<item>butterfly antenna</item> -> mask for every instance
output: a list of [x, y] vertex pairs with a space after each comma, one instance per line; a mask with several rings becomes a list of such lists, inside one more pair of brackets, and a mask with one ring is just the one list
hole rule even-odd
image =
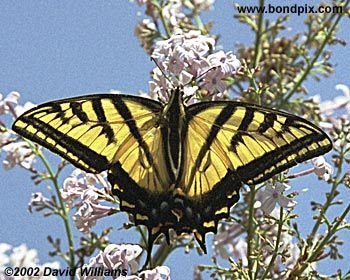
[[163, 75], [170, 83], [174, 88], [175, 86], [172, 81], [171, 81], [169, 77], [164, 71], [160, 64], [152, 57], [151, 58], [151, 59], [155, 64], [159, 70], [160, 70]]
[[[184, 87], [190, 84], [196, 80], [198, 81], [198, 83], [202, 80], [204, 75], [208, 73], [208, 72], [213, 70], [217, 68], [218, 68], [218, 66], [215, 66], [211, 67], [202, 73], [197, 77], [193, 77], [188, 83], [184, 85]], [[188, 96], [186, 97], [185, 97], [184, 101], [186, 102], [192, 97]]]
[[197, 77], [197, 81], [199, 82], [203, 79], [204, 75], [205, 75], [209, 72], [213, 70], [215, 70], [219, 67], [217, 66], [213, 66], [211, 67], [202, 73]]

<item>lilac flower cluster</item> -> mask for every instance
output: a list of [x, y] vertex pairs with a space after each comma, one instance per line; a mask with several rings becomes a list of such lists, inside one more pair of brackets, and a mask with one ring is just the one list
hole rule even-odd
[[[62, 198], [69, 208], [76, 207], [78, 211], [74, 214], [73, 219], [78, 229], [83, 232], [86, 233], [90, 231], [91, 227], [95, 225], [97, 220], [112, 214], [116, 211], [114, 207], [106, 206], [102, 205], [101, 202], [110, 201], [114, 201], [114, 199], [107, 191], [107, 189], [100, 189], [95, 186], [98, 182], [102, 182], [107, 186], [102, 175], [98, 175], [88, 174], [78, 169], [77, 169], [64, 181], [63, 188], [61, 192]], [[97, 180], [98, 176], [100, 180]]]
[[241, 66], [240, 62], [232, 52], [225, 53], [222, 51], [212, 53], [215, 47], [215, 40], [208, 36], [202, 35], [196, 31], [191, 31], [187, 33], [180, 33], [173, 35], [170, 39], [162, 41], [158, 41], [155, 46], [152, 56], [158, 66], [153, 70], [152, 75], [153, 81], [150, 82], [150, 92], [163, 102], [167, 102], [169, 95], [169, 90], [175, 86], [183, 86], [185, 95], [184, 96], [188, 104], [195, 103], [200, 97], [198, 93], [200, 89], [202, 96], [207, 96], [214, 100], [222, 98], [227, 88], [225, 79], [232, 76]]
[[311, 160], [312, 164], [314, 165], [313, 172], [321, 179], [325, 181], [328, 181], [331, 177], [333, 173], [334, 170], [332, 166], [327, 162], [326, 161], [325, 157], [321, 156], [320, 156]]
[[197, 14], [207, 10], [211, 9], [214, 3], [214, 0], [190, 0], [186, 1], [180, 0], [172, 0], [164, 1], [162, 5], [161, 5], [155, 1], [149, 0], [135, 0], [141, 6], [146, 6], [146, 14], [151, 17], [154, 21], [158, 20], [162, 20], [168, 24], [169, 24], [168, 28], [172, 31], [175, 29], [180, 27], [184, 20], [186, 20], [190, 17], [189, 13], [195, 10]]
[[144, 19], [139, 22], [135, 29], [135, 34], [142, 46], [148, 54], [151, 54], [154, 49], [154, 45], [158, 40], [162, 40], [170, 38], [171, 34], [176, 34], [183, 31], [197, 30], [201, 30], [202, 33], [207, 33], [209, 26], [205, 26], [201, 21], [199, 16], [202, 11], [209, 10], [212, 6], [214, 0], [191, 0], [183, 1], [179, 0], [163, 1], [137, 0], [138, 5], [146, 7], [146, 14], [149, 18]]
[[214, 37], [207, 35], [209, 26], [203, 25], [199, 16], [202, 11], [208, 10], [213, 6], [214, 0], [195, 0], [183, 1], [179, 0], [163, 1], [137, 0], [138, 5], [146, 7], [146, 13], [150, 18], [144, 19], [140, 21], [135, 30], [136, 35], [145, 49], [151, 56], [157, 65], [152, 72], [152, 81], [149, 83], [151, 96], [165, 103], [167, 102], [170, 94], [170, 89], [178, 86], [182, 86], [184, 91], [184, 99], [187, 104], [197, 103], [200, 100], [215, 100], [224, 98], [228, 88], [228, 81], [237, 71], [241, 66], [240, 62], [232, 52], [226, 52], [222, 51], [214, 52], [216, 43]]
[[[30, 170], [32, 166], [35, 156], [32, 149], [27, 142], [23, 141], [19, 141], [13, 137], [14, 135], [8, 131], [1, 129], [6, 126], [4, 124], [0, 119], [0, 151], [4, 151], [6, 153], [6, 157], [3, 161], [3, 166], [5, 170], [13, 169], [14, 166], [18, 165], [28, 170]], [[11, 92], [5, 97], [0, 93], [0, 115], [9, 115], [14, 119], [25, 111], [29, 109], [34, 106], [33, 104], [28, 102], [24, 106], [18, 105], [18, 102], [20, 95], [18, 92]]]
[[215, 255], [219, 256], [224, 259], [227, 259], [232, 256], [236, 257], [236, 259], [241, 259], [246, 266], [246, 260], [244, 252], [246, 251], [246, 246], [247, 246], [246, 242], [239, 237], [244, 233], [243, 227], [239, 223], [235, 223], [231, 225], [227, 225], [224, 223], [220, 223], [220, 226], [218, 232], [214, 237], [213, 243]]
[[145, 5], [147, 10], [146, 13], [154, 19], [154, 20], [163, 18], [164, 19], [170, 24], [169, 28], [174, 28], [178, 26], [179, 26], [180, 21], [185, 18], [185, 14], [182, 11], [182, 1], [180, 0], [171, 0], [166, 3], [161, 7], [157, 5], [156, 6], [156, 2], [149, 0], [136, 0], [137, 2], [140, 6]]
[[[17, 165], [19, 165], [24, 168], [29, 170], [31, 167], [35, 158], [35, 153], [34, 155], [33, 151], [27, 142], [21, 141], [19, 142], [11, 142], [3, 146], [2, 150], [7, 153], [6, 157], [3, 161], [3, 166], [5, 170], [8, 170], [12, 168]], [[9, 134], [3, 134], [0, 140], [1, 141], [0, 146], [10, 140], [11, 141], [9, 137], [11, 135]]]
[[[128, 271], [130, 275], [117, 277], [112, 279], [139, 280], [143, 279], [146, 280], [170, 280], [170, 269], [165, 266], [160, 266], [155, 268], [151, 270], [145, 270], [137, 275], [138, 265], [138, 258], [142, 252], [142, 249], [139, 245], [125, 244], [118, 245], [114, 244], [110, 244], [102, 251], [95, 257], [91, 258], [89, 264], [82, 267], [85, 268], [97, 268], [99, 267], [110, 270], [119, 269], [121, 270], [124, 269]], [[89, 280], [96, 279], [96, 276], [84, 276], [80, 275], [77, 277], [81, 280]]]
[[17, 105], [20, 94], [17, 92], [11, 92], [4, 98], [2, 94], [0, 94], [0, 115], [7, 114], [12, 111], [13, 111], [13, 106]]

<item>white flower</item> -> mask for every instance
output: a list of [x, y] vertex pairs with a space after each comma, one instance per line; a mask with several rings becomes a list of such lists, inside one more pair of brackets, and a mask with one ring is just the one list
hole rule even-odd
[[212, 93], [219, 92], [220, 96], [226, 89], [226, 85], [224, 81], [222, 80], [224, 77], [220, 70], [218, 69], [213, 68], [213, 69], [207, 72], [206, 74], [203, 78], [203, 88], [205, 88], [210, 93]]
[[215, 235], [214, 240], [214, 244], [215, 254], [226, 260], [234, 256], [236, 260], [240, 260], [245, 267], [248, 263], [247, 258], [247, 244], [245, 240], [239, 237], [242, 232], [242, 227], [233, 225], [229, 229], [228, 233], [225, 237], [225, 232], [220, 233], [221, 236], [218, 239]]
[[104, 191], [100, 189], [95, 186], [98, 182], [97, 176], [101, 177], [101, 181], [104, 181], [103, 176], [87, 173], [79, 169], [75, 169], [69, 177], [64, 180], [63, 187], [61, 191], [62, 199], [64, 200], [68, 207], [73, 208], [71, 207], [76, 206], [76, 199], [83, 199], [86, 191], [91, 191], [95, 192], [97, 196], [100, 195], [100, 196], [105, 194]]
[[[179, 24], [181, 21], [185, 16], [185, 15], [182, 11], [182, 1], [180, 0], [168, 0], [162, 4], [162, 18], [168, 23], [171, 30], [174, 31], [177, 27], [178, 29]], [[142, 5], [146, 5], [147, 15], [148, 15], [154, 19], [159, 19], [160, 17], [159, 10], [153, 3], [153, 1], [147, 0], [137, 0], [137, 2], [140, 6]]]
[[20, 96], [21, 95], [17, 92], [10, 92], [3, 100], [3, 96], [4, 95], [0, 94], [0, 115], [7, 113], [10, 111], [10, 107], [13, 105], [17, 104], [18, 100]]
[[184, 90], [184, 94], [183, 96], [185, 101], [187, 105], [190, 105], [199, 102], [199, 100], [196, 94], [198, 90], [198, 86], [187, 86], [182, 90]]
[[1, 267], [9, 263], [10, 259], [6, 254], [6, 252], [12, 248], [13, 247], [9, 244], [5, 243], [0, 243], [0, 267]]
[[[102, 251], [95, 257], [91, 258], [88, 265], [84, 264], [83, 268], [87, 268], [102, 267], [106, 269], [126, 269], [130, 266], [132, 272], [137, 272], [137, 265], [136, 258], [142, 253], [142, 249], [139, 245], [127, 244], [115, 245], [117, 244], [110, 244]], [[86, 280], [91, 279], [98, 279], [94, 277], [83, 276], [79, 275], [78, 278], [82, 280], [82, 279]], [[139, 279], [134, 277], [119, 277], [122, 279]]]
[[333, 168], [330, 164], [326, 162], [325, 158], [322, 156], [320, 156], [312, 159], [312, 163], [314, 166], [314, 173], [320, 177], [322, 179], [326, 181], [328, 181], [331, 177], [333, 173]]
[[106, 198], [103, 193], [93, 186], [89, 187], [84, 190], [82, 190], [85, 186], [82, 187], [78, 185], [79, 187], [74, 190], [78, 191], [76, 193], [72, 192], [70, 198], [76, 197], [76, 195], [80, 193], [81, 201], [75, 205], [79, 208], [76, 213], [73, 215], [73, 219], [76, 225], [79, 230], [86, 233], [90, 231], [91, 227], [95, 225], [97, 220], [110, 215], [116, 210], [112, 207], [106, 206], [99, 204], [100, 201], [104, 201]]
[[284, 196], [283, 192], [291, 188], [290, 187], [290, 186], [284, 183], [277, 182], [275, 185], [268, 183], [267, 182], [266, 186], [264, 190], [259, 190], [258, 199], [257, 204], [256, 202], [255, 207], [261, 207], [265, 214], [270, 214], [274, 209], [276, 205], [277, 202], [281, 207], [286, 208], [294, 207], [297, 203], [291, 199]]
[[35, 192], [37, 193], [33, 193], [30, 201], [28, 204], [28, 210], [31, 214], [34, 207], [35, 208], [39, 209], [46, 206], [48, 204], [52, 204], [50, 200], [48, 198], [44, 197], [42, 193], [40, 192]]
[[147, 4], [146, 3], [150, 1], [148, 0], [136, 0], [137, 4], [138, 2], [138, 5], [142, 6], [141, 5]]
[[219, 256], [224, 259], [228, 259], [233, 253], [235, 249], [235, 245], [237, 242], [237, 238], [243, 233], [243, 229], [241, 225], [236, 223], [235, 222], [234, 224], [227, 226], [223, 224], [220, 224], [219, 231], [214, 237], [213, 243], [214, 245], [214, 251], [217, 256]]
[[339, 96], [335, 97], [333, 101], [334, 105], [336, 108], [340, 108], [344, 107], [349, 113], [350, 109], [350, 88], [347, 86], [343, 84], [337, 84], [335, 88], [337, 89], [335, 90], [339, 90], [343, 92], [343, 96]]
[[33, 249], [28, 249], [28, 247], [24, 244], [14, 248], [13, 251], [12, 255], [10, 257], [10, 262], [15, 266], [24, 267], [28, 267], [32, 266], [38, 262], [37, 250]]
[[241, 237], [244, 231], [243, 227], [239, 224], [235, 223], [227, 227], [225, 224], [221, 224], [219, 231], [214, 237], [214, 250], [215, 254], [223, 259], [227, 260], [233, 257], [237, 261], [242, 261], [243, 266], [247, 266], [248, 262], [247, 257], [247, 245], [246, 240], [242, 239]]
[[284, 261], [285, 266], [289, 269], [292, 269], [295, 265], [300, 255], [300, 250], [297, 244], [290, 241], [289, 243], [284, 243], [285, 247], [289, 248], [288, 249], [288, 253], [289, 255]]
[[212, 94], [217, 92], [217, 95], [213, 97], [214, 100], [222, 98], [223, 94], [226, 89], [226, 84], [223, 80], [228, 77], [234, 74], [239, 69], [241, 65], [238, 59], [231, 52], [225, 53], [223, 51], [219, 51], [219, 52], [212, 54], [208, 56], [209, 65], [209, 69], [202, 78], [203, 82], [203, 87], [208, 90], [208, 92]]
[[170, 26], [173, 28], [178, 26], [180, 21], [185, 17], [185, 14], [181, 11], [182, 5], [181, 0], [168, 0], [167, 5], [164, 6], [162, 11], [162, 15], [169, 24], [170, 22]]
[[210, 10], [208, 9], [212, 8], [213, 4], [214, 4], [215, 0], [194, 0], [192, 1], [196, 8], [196, 11], [201, 11]]
[[247, 242], [245, 241], [246, 240], [240, 239], [234, 245], [233, 251], [233, 255], [238, 259], [242, 261], [243, 266], [247, 266], [248, 265], [247, 252]]
[[184, 68], [185, 66], [185, 62], [187, 58], [186, 56], [187, 56], [186, 50], [180, 45], [177, 46], [176, 45], [169, 56], [170, 59], [165, 61], [164, 64], [166, 69], [171, 72], [178, 76]]
[[77, 211], [73, 216], [73, 219], [76, 225], [79, 230], [86, 233], [90, 231], [91, 227], [95, 225], [97, 220], [102, 218], [108, 216], [113, 213], [114, 208], [102, 205], [97, 202], [98, 197], [96, 193], [92, 191], [86, 191], [85, 194], [85, 200], [82, 201]]
[[64, 180], [63, 185], [61, 192], [62, 199], [67, 203], [68, 207], [73, 207], [73, 203], [75, 199], [80, 198], [83, 192], [88, 189], [88, 185], [83, 182], [80, 182], [77, 177], [73, 176], [70, 176]]
[[320, 112], [326, 115], [331, 115], [335, 112], [334, 111], [342, 108], [346, 109], [348, 115], [350, 115], [350, 88], [347, 86], [343, 84], [337, 84], [335, 88], [343, 92], [343, 96], [338, 96], [331, 100], [323, 102], [320, 105]]
[[0, 131], [0, 148], [1, 148], [6, 145], [7, 145], [12, 142], [13, 142], [13, 139], [11, 139], [11, 134], [7, 131], [3, 131], [5, 132]]
[[17, 105], [14, 109], [16, 117], [20, 116], [21, 115], [28, 110], [34, 108], [36, 105], [30, 102], [26, 102], [23, 106], [21, 105]]
[[224, 53], [223, 51], [219, 51], [219, 52], [212, 54], [208, 56], [208, 60], [210, 64], [211, 67], [217, 67], [222, 74], [223, 76], [227, 76], [231, 75], [237, 71], [240, 68], [241, 64], [240, 62], [232, 52]]
[[345, 151], [349, 151], [350, 147], [350, 121], [346, 118], [339, 117], [341, 118], [336, 118], [332, 120], [332, 130], [336, 133], [336, 137], [334, 142], [333, 145], [336, 151], [338, 148], [338, 150], [342, 147]]
[[7, 153], [6, 157], [3, 161], [3, 165], [6, 171], [12, 168], [16, 165], [20, 165], [26, 169], [30, 169], [35, 158], [35, 155], [32, 150], [27, 143], [23, 141], [18, 141], [20, 142], [14, 142], [4, 146], [2, 149]]
[[141, 277], [142, 275], [142, 279], [149, 280], [170, 280], [170, 269], [166, 266], [159, 266], [151, 270], [146, 270], [141, 272], [140, 275]]
[[168, 89], [171, 88], [171, 84], [163, 74], [159, 68], [155, 68], [153, 71], [153, 81], [150, 81], [149, 84], [150, 93], [155, 96], [155, 98], [164, 103], [166, 103], [169, 99], [169, 93]]

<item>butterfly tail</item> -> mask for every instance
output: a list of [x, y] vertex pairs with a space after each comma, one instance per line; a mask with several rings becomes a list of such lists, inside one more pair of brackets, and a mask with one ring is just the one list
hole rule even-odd
[[148, 227], [148, 237], [147, 252], [147, 256], [144, 264], [141, 270], [142, 271], [146, 269], [149, 264], [151, 268], [152, 266], [152, 262], [151, 264], [152, 258], [151, 260], [152, 255], [152, 251], [154, 242], [155, 240], [158, 236], [160, 234], [159, 231], [154, 234], [152, 232], [152, 227]]
[[207, 253], [207, 251], [205, 243], [205, 235], [202, 234], [197, 231], [195, 231], [193, 232], [196, 239], [201, 248], [206, 255]]

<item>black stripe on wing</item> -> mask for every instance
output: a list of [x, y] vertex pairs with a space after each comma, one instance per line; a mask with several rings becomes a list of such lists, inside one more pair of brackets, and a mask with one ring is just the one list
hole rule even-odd
[[[58, 154], [70, 162], [77, 167], [87, 172], [92, 172], [92, 168], [93, 169], [98, 173], [102, 172], [110, 167], [110, 163], [105, 156], [103, 156], [90, 149], [75, 139], [53, 128], [46, 123], [38, 119], [33, 118], [25, 115], [20, 117], [20, 120], [28, 124], [27, 127], [30, 126], [34, 127], [37, 130], [48, 136], [41, 138], [35, 134], [33, 134], [26, 129], [26, 127], [22, 128], [19, 128], [15, 126], [13, 128], [14, 131], [23, 136], [36, 142], [41, 145]], [[77, 160], [72, 162], [72, 156], [70, 156], [71, 151], [74, 151], [74, 155], [78, 159], [87, 165], [82, 164]], [[48, 137], [54, 140], [57, 143], [52, 144], [46, 140]], [[65, 150], [58, 149], [57, 145], [62, 146]], [[91, 168], [86, 168], [88, 164]]]
[[[314, 133], [301, 138], [300, 138], [287, 145], [268, 152], [261, 157], [237, 169], [237, 173], [243, 182], [250, 184], [256, 184], [261, 183], [267, 180], [273, 176], [281, 172], [302, 162], [313, 158], [321, 155], [331, 150], [331, 146], [320, 147], [316, 150], [310, 150], [306, 153], [299, 155], [298, 153], [300, 150], [314, 143], [317, 143], [326, 139], [323, 135]], [[289, 156], [297, 154], [296, 158], [292, 161], [288, 161], [282, 165], [277, 165]], [[267, 169], [271, 170], [262, 176], [261, 176]]]
[[129, 109], [120, 96], [121, 95], [116, 95], [114, 99], [112, 100], [115, 107], [118, 112], [122, 117], [125, 121], [125, 122], [134, 138], [136, 139], [140, 146], [143, 150], [149, 163], [152, 165], [154, 161], [153, 162], [153, 157], [151, 153], [150, 152], [148, 145], [147, 145], [142, 137], [134, 119], [133, 118], [131, 113]]
[[[197, 156], [194, 164], [191, 168], [186, 170], [186, 172], [191, 172], [191, 175], [189, 181], [192, 182], [192, 180], [195, 174], [199, 169], [201, 165], [205, 155], [208, 151], [221, 128], [221, 126], [227, 122], [227, 121], [232, 115], [235, 109], [235, 107], [231, 106], [227, 106], [223, 108], [223, 109], [217, 117], [212, 125], [209, 133], [204, 143], [200, 149], [198, 156]], [[181, 176], [179, 176], [180, 180]]]

